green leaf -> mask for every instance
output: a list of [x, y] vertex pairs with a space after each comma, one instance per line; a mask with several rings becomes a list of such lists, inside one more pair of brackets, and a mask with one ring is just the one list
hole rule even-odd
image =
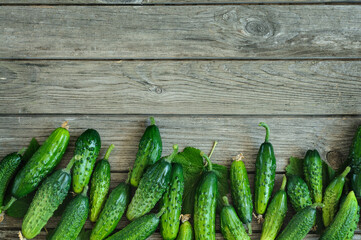
[[304, 173], [303, 172], [303, 159], [298, 158], [294, 157], [290, 157], [290, 162], [286, 167], [286, 174], [289, 175], [294, 175], [298, 176], [302, 178]]
[[[35, 192], [33, 192], [24, 197], [17, 200], [11, 205], [11, 207], [6, 210], [6, 215], [16, 218], [23, 218], [27, 212], [28, 209], [30, 205], [35, 194]], [[11, 198], [11, 194], [8, 194], [5, 198], [5, 205]]]
[[217, 205], [217, 210], [220, 212], [223, 206], [223, 202], [222, 197], [227, 195], [229, 192], [229, 185], [228, 181], [229, 177], [229, 172], [227, 167], [222, 165], [214, 164], [213, 165], [213, 171], [216, 173], [218, 182], [218, 186]]
[[31, 138], [33, 139], [31, 140], [28, 147], [23, 155], [22, 160], [25, 164], [27, 162], [38, 149], [40, 146], [38, 142], [35, 138]]
[[92, 230], [85, 230], [85, 228], [83, 228], [76, 239], [77, 240], [88, 240], [90, 239], [91, 231]]

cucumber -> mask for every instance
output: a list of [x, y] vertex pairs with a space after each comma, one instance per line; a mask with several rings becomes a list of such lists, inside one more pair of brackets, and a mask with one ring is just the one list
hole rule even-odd
[[110, 185], [110, 177], [111, 173], [110, 171], [109, 156], [115, 145], [111, 144], [108, 149], [105, 155], [104, 159], [97, 162], [91, 181], [90, 198], [90, 204], [91, 206], [89, 219], [93, 222], [96, 222], [103, 206], [105, 202], [109, 189]]
[[230, 205], [229, 204], [228, 199], [225, 195], [223, 198], [224, 203], [224, 207], [223, 207], [220, 215], [221, 219], [221, 230], [222, 234], [226, 240], [250, 240], [250, 238], [247, 234], [241, 221], [238, 217], [236, 212], [234, 208]]
[[184, 183], [183, 170], [182, 165], [177, 163], [172, 164], [172, 170], [171, 179], [169, 187], [167, 191], [163, 196], [160, 206], [165, 209], [164, 213], [161, 217], [160, 227], [160, 231], [163, 239], [168, 240], [172, 240], [176, 239], [179, 229], [180, 221], [179, 221], [181, 213], [182, 206], [182, 202], [184, 187]]
[[166, 191], [169, 185], [171, 177], [172, 166], [171, 162], [176, 155], [178, 151], [178, 145], [173, 145], [174, 152], [169, 156], [161, 158], [160, 160], [150, 167], [148, 168], [140, 182], [137, 190], [128, 207], [126, 215], [129, 220], [132, 221], [144, 215], [150, 211], [156, 204], [161, 198]]
[[322, 204], [316, 203], [301, 210], [294, 215], [291, 220], [286, 227], [278, 237], [277, 240], [300, 240], [304, 239], [314, 224], [316, 219], [316, 208], [322, 206]]
[[15, 199], [19, 199], [34, 191], [40, 184], [44, 178], [48, 176], [59, 163], [68, 145], [69, 140], [70, 136], [67, 127], [67, 121], [59, 128], [55, 129], [39, 149], [35, 153], [21, 170], [17, 174], [14, 180], [11, 190], [11, 194]]
[[347, 196], [345, 202], [341, 206], [339, 211], [335, 217], [333, 221], [325, 231], [319, 240], [352, 240], [353, 236], [360, 218], [359, 209], [358, 203], [355, 195], [352, 190]]
[[361, 198], [361, 125], [360, 125], [357, 130], [353, 140], [347, 162], [351, 167], [351, 172], [350, 177], [351, 183], [351, 187], [355, 194], [357, 198]]
[[322, 201], [323, 187], [322, 180], [322, 176], [323, 162], [317, 150], [308, 150], [304, 159], [304, 172], [305, 180], [308, 186], [310, 191], [311, 197], [315, 203], [321, 203]]
[[107, 240], [144, 240], [146, 239], [155, 232], [159, 224], [160, 220], [159, 218], [160, 218], [164, 211], [164, 209], [163, 209], [158, 213], [156, 214], [152, 213], [141, 217], [137, 219], [120, 231], [111, 236], [112, 237], [107, 238]]
[[101, 147], [101, 140], [99, 134], [96, 130], [92, 129], [88, 129], [80, 135], [77, 140], [75, 144], [75, 152], [74, 156], [76, 160], [74, 164], [72, 176], [73, 180], [72, 186], [75, 193], [81, 193], [84, 187], [88, 185], [93, 169]]
[[350, 171], [350, 167], [347, 167], [342, 174], [333, 180], [327, 187], [325, 191], [323, 202], [325, 206], [324, 206], [322, 210], [322, 214], [323, 222], [325, 227], [328, 227], [333, 220], [337, 212], [340, 199], [342, 195], [343, 189], [345, 182], [345, 178]]
[[31, 239], [37, 236], [53, 214], [66, 197], [70, 188], [71, 182], [71, 176], [70, 171], [75, 160], [74, 157], [70, 162], [65, 169], [61, 169], [56, 171], [51, 175], [43, 182], [36, 193], [32, 202], [24, 218], [22, 226], [22, 233], [25, 238]]
[[147, 127], [140, 141], [138, 150], [132, 171], [131, 178], [130, 182], [133, 187], [138, 187], [141, 179], [146, 168], [152, 165], [160, 159], [162, 152], [162, 142], [159, 130], [157, 126], [155, 125], [155, 121], [153, 117], [150, 117], [151, 125]]
[[287, 180], [286, 176], [283, 176], [283, 179], [281, 187], [279, 191], [275, 194], [268, 207], [265, 216], [265, 220], [263, 224], [262, 232], [261, 236], [261, 240], [272, 240], [276, 239], [277, 235], [281, 228], [285, 217], [287, 212], [287, 195], [285, 189]]
[[312, 201], [310, 193], [307, 185], [303, 179], [297, 176], [293, 175], [290, 175], [288, 179], [287, 189], [287, 193], [290, 199], [290, 201], [295, 211], [299, 211], [308, 206], [312, 205]]
[[269, 140], [270, 129], [266, 123], [261, 122], [258, 126], [263, 126], [266, 130], [266, 134], [265, 141], [260, 147], [257, 157], [256, 162], [255, 187], [255, 211], [259, 216], [257, 217], [261, 218], [264, 213], [265, 213], [267, 206], [272, 194], [274, 186], [276, 166], [276, 159], [274, 153], [273, 147]]
[[195, 193], [194, 214], [194, 224], [195, 240], [215, 240], [215, 221], [217, 200], [218, 188], [217, 181], [217, 177], [214, 171], [212, 171], [212, 163], [207, 155], [201, 152], [201, 156], [205, 158], [207, 162], [207, 171], [204, 172], [199, 182]]
[[91, 233], [90, 240], [100, 240], [104, 239], [112, 233], [118, 224], [125, 211], [130, 199], [130, 187], [128, 183], [121, 183], [110, 193], [108, 198]]
[[177, 240], [193, 240], [193, 231], [191, 223], [189, 222], [190, 214], [184, 214], [186, 215], [181, 215], [181, 219], [182, 223], [179, 229], [179, 231], [178, 235]]
[[60, 221], [50, 239], [51, 240], [60, 240], [64, 239], [71, 240], [75, 240], [81, 231], [85, 223], [88, 216], [89, 210], [89, 199], [87, 196], [88, 187], [86, 186], [81, 194], [76, 196], [67, 206], [63, 215]]
[[246, 224], [250, 235], [252, 231], [251, 225], [252, 219], [253, 205], [252, 198], [249, 181], [246, 169], [243, 160], [243, 154], [239, 154], [234, 160], [231, 165], [230, 172], [230, 178], [232, 199], [237, 213], [243, 223]]

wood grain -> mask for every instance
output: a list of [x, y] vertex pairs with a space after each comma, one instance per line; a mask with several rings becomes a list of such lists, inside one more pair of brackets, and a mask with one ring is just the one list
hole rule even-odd
[[41, 113], [112, 114], [229, 114], [235, 115], [254, 114], [268, 115], [277, 114], [314, 114], [318, 115], [357, 114], [361, 113], [361, 83], [361, 61], [169, 61], [7, 61], [0, 61], [0, 112], [12, 114]]
[[251, 59], [274, 58], [281, 59], [288, 58], [359, 58], [361, 54], [361, 30], [359, 26], [361, 21], [361, 5], [331, 5], [269, 5], [207, 6], [197, 5], [195, 6], [148, 6], [144, 7], [104, 6], [1, 6], [0, 11], [0, 43], [0, 55], [2, 59], [51, 58], [74, 59], [147, 59], [212, 58], [228, 58]]

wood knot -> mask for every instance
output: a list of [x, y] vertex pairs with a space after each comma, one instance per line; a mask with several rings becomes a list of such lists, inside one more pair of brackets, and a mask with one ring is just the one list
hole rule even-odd
[[257, 36], [263, 37], [267, 37], [273, 36], [274, 32], [272, 25], [269, 22], [265, 20], [253, 18], [250, 18], [249, 20], [248, 18], [245, 27], [246, 32], [247, 32], [252, 35]]
[[333, 169], [339, 169], [343, 164], [343, 154], [338, 151], [328, 151], [326, 155], [327, 162], [330, 164]]

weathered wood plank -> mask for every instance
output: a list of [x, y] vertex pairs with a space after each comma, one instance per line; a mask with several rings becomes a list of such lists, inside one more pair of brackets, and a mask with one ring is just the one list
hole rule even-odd
[[[321, 117], [317, 118], [309, 117], [229, 117], [183, 116], [155, 116], [156, 121], [160, 128], [164, 146], [163, 155], [170, 154], [172, 144], [178, 143], [181, 150], [187, 146], [193, 146], [204, 151], [210, 150], [214, 140], [218, 140], [219, 144], [212, 158], [213, 162], [229, 166], [232, 157], [242, 151], [245, 156], [245, 165], [250, 172], [254, 171], [255, 161], [259, 146], [263, 142], [265, 134], [264, 129], [257, 126], [260, 121], [265, 121], [270, 125], [271, 131], [270, 139], [274, 146], [277, 160], [277, 171], [282, 174], [290, 156], [304, 156], [306, 150], [316, 148], [323, 158], [335, 162], [345, 159], [348, 154], [349, 147], [357, 126], [361, 123], [361, 117]], [[4, 156], [10, 152], [17, 151], [28, 144], [32, 137], [37, 137], [39, 141], [43, 142], [53, 129], [59, 126], [63, 120], [69, 120], [71, 137], [68, 149], [60, 166], [65, 166], [72, 156], [74, 143], [77, 137], [87, 128], [95, 128], [101, 133], [103, 149], [101, 151], [101, 157], [104, 153], [106, 148], [112, 143], [116, 146], [109, 160], [113, 171], [127, 172], [133, 164], [139, 140], [142, 135], [147, 121], [146, 116], [133, 116], [129, 115], [115, 116], [93, 116], [48, 116], [0, 117], [0, 156]]]
[[361, 61], [198, 61], [32, 61], [0, 61], [0, 113], [41, 113], [124, 114], [228, 114], [236, 115], [256, 114], [357, 114], [361, 112], [360, 97]]
[[103, 6], [55, 6], [51, 7], [37, 6], [30, 7], [22, 6], [1, 6], [0, 11], [0, 43], [0, 55], [2, 59], [26, 58], [121, 59], [199, 58], [237, 58], [248, 59], [271, 58], [359, 58], [361, 54], [361, 30], [359, 26], [361, 21], [361, 5], [348, 6], [342, 5], [312, 5], [302, 6], [296, 5], [206, 6], [196, 6], [162, 6], [130, 7], [118, 6], [109, 7]]

